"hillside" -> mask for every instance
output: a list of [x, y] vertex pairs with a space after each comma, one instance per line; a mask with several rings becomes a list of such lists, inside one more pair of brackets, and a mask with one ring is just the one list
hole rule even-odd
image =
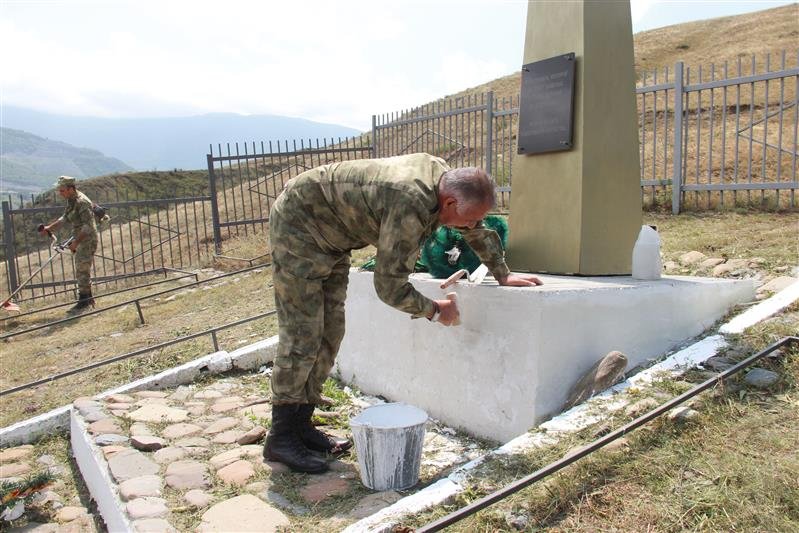
[[4, 106], [3, 125], [21, 129], [81, 146], [89, 146], [125, 161], [137, 170], [200, 169], [207, 167], [205, 157], [211, 144], [262, 141], [266, 142], [286, 139], [335, 138], [357, 135], [358, 131], [344, 126], [314, 122], [309, 120], [275, 115], [255, 115], [247, 116], [230, 113], [218, 113], [187, 117], [145, 118], [141, 119], [82, 117], [51, 114], [10, 106]]
[[130, 170], [132, 168], [116, 158], [108, 157], [99, 151], [87, 148], [81, 148], [62, 142], [48, 139], [19, 130], [8, 128], [0, 128], [1, 143], [0, 160], [0, 180], [2, 193], [20, 193], [37, 192], [51, 187], [57, 176], [65, 174], [80, 178], [84, 178]]
[[[786, 49], [786, 67], [797, 66], [797, 48], [799, 44], [799, 4], [795, 3], [776, 8], [739, 15], [686, 23], [640, 32], [634, 35], [634, 52], [636, 73], [640, 80], [646, 72], [667, 68], [671, 71], [677, 61], [682, 61], [694, 71], [701, 65], [707, 77], [712, 62], [716, 67], [716, 78], [720, 77], [724, 62], [728, 61], [729, 76], [737, 75], [737, 58], [742, 58], [742, 75], [748, 75], [751, 64], [751, 56], [756, 55], [756, 72], [762, 72], [765, 54], [771, 54], [771, 69], [776, 70], [780, 65], [780, 54]], [[521, 75], [517, 72], [446, 97], [452, 99], [494, 91], [496, 99], [518, 97]]]

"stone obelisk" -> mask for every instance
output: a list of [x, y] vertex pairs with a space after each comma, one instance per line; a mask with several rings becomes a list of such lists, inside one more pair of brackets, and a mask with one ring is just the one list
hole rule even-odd
[[[528, 1], [524, 65], [574, 52], [573, 134], [569, 150], [514, 156], [507, 259], [512, 270], [585, 275], [630, 274], [632, 250], [642, 221], [633, 44], [629, 1], [570, 0], [566, 1]], [[523, 86], [521, 100], [524, 107], [525, 95]]]

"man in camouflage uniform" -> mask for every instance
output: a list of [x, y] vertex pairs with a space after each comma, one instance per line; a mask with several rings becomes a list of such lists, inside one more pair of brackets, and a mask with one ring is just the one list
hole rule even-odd
[[68, 202], [63, 215], [55, 221], [43, 227], [40, 233], [54, 232], [65, 224], [71, 227], [73, 240], [69, 245], [69, 249], [74, 255], [74, 269], [79, 291], [78, 301], [67, 313], [76, 314], [95, 304], [92, 296], [90, 275], [93, 262], [93, 258], [98, 246], [98, 237], [97, 224], [92, 208], [92, 202], [85, 194], [77, 190], [75, 184], [75, 178], [61, 175], [55, 185], [60, 196]]
[[275, 296], [279, 325], [279, 347], [272, 374], [272, 425], [264, 450], [265, 459], [282, 462], [297, 471], [317, 473], [327, 470], [327, 463], [310, 450], [333, 453], [348, 449], [352, 444], [346, 439], [335, 439], [314, 428], [310, 421], [316, 404], [322, 402], [321, 388], [331, 369], [344, 334], [344, 309], [351, 250], [373, 245], [377, 248], [374, 284], [379, 299], [415, 318], [423, 317], [449, 327], [459, 316], [455, 301], [432, 300], [419, 293], [407, 279], [413, 271], [421, 244], [440, 224], [457, 228], [501, 285], [529, 286], [542, 283], [534, 276], [509, 274], [498, 234], [482, 227], [481, 221], [495, 203], [494, 181], [482, 170], [475, 168], [450, 169], [442, 159], [423, 153], [380, 159], [348, 161], [321, 166], [303, 173], [290, 180], [270, 211], [270, 236]]

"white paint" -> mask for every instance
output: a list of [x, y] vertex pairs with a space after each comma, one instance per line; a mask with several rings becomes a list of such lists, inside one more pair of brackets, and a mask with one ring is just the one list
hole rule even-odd
[[[504, 442], [560, 411], [571, 386], [600, 358], [613, 349], [627, 354], [631, 367], [648, 361], [706, 330], [736, 303], [754, 298], [754, 283], [749, 280], [729, 280], [669, 276], [656, 281], [641, 281], [626, 277], [587, 278], [540, 276], [545, 284], [536, 288], [500, 287], [486, 280], [482, 285], [456, 284], [462, 326], [447, 328], [423, 319], [414, 320], [382, 303], [374, 294], [372, 273], [352, 271], [350, 277], [347, 306], [347, 330], [336, 365], [343, 379], [369, 394], [380, 394], [393, 400], [413, 403], [447, 424], [479, 436]], [[412, 276], [412, 284], [429, 298], [443, 298], [438, 282], [423, 275]]]
[[91, 437], [88, 433], [85, 422], [79, 418], [74, 410], [70, 410], [70, 440], [73, 453], [84, 481], [104, 521], [109, 532], [128, 532], [134, 530], [127, 517], [117, 491], [117, 486], [113, 479], [105, 461], [101, 459], [102, 453], [94, 444]]
[[473, 470], [493, 456], [517, 454], [555, 444], [561, 436], [579, 431], [601, 420], [608, 414], [628, 405], [626, 396], [619, 394], [632, 386], [646, 384], [666, 375], [679, 375], [692, 360], [697, 365], [714, 355], [727, 344], [720, 336], [716, 335], [702, 340], [670, 356], [660, 363], [640, 372], [628, 380], [613, 387], [582, 404], [578, 405], [538, 426], [537, 431], [521, 434], [496, 449], [461, 466], [445, 478], [411, 496], [402, 499], [374, 514], [351, 525], [343, 531], [347, 533], [390, 532], [406, 516], [446, 503], [462, 492]]
[[418, 483], [425, 432], [425, 425], [428, 418], [427, 413], [413, 406], [400, 403], [374, 405], [364, 410], [356, 417], [349, 422], [354, 440], [363, 484], [370, 489], [380, 491], [405, 489]]
[[799, 298], [799, 281], [796, 281], [770, 298], [761, 302], [722, 326], [719, 331], [724, 334], [735, 334], [743, 332], [745, 329], [787, 307]]
[[423, 424], [427, 421], [428, 415], [422, 410], [414, 406], [401, 403], [387, 403], [376, 405], [363, 410], [360, 414], [350, 421], [350, 425], [363, 426], [370, 426], [374, 428], [391, 429], [405, 428], [418, 425]]

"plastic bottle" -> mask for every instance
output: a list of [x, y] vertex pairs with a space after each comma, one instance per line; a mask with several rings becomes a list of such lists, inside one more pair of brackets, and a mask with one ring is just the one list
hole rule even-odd
[[632, 258], [632, 276], [634, 279], [649, 280], [653, 280], [660, 279], [662, 268], [660, 253], [660, 237], [656, 230], [647, 225], [643, 225], [634, 246]]

